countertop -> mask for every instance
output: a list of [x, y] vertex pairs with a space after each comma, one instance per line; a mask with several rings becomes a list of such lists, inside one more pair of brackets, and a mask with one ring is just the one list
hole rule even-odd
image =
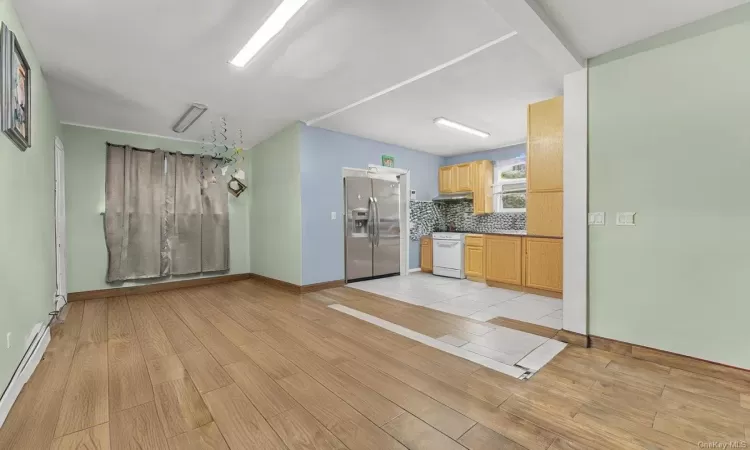
[[563, 238], [556, 236], [549, 236], [533, 234], [528, 234], [527, 230], [499, 230], [492, 232], [475, 232], [457, 231], [454, 233], [458, 233], [472, 235], [501, 235], [516, 236], [533, 237], [542, 238], [559, 239]]

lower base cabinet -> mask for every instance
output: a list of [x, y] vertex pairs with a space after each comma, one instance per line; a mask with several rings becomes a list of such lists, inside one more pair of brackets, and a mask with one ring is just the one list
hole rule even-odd
[[464, 253], [464, 266], [465, 276], [470, 279], [477, 281], [481, 281], [485, 280], [485, 267], [484, 244], [484, 236], [478, 235], [470, 235], [466, 237]]
[[[563, 289], [563, 261], [563, 239], [494, 235], [485, 235], [484, 244], [484, 278], [488, 281], [558, 293], [562, 293]], [[479, 267], [475, 262], [475, 252], [467, 245], [465, 260], [465, 269], [467, 276], [471, 276], [473, 267]]]
[[523, 284], [522, 255], [523, 251], [522, 240], [520, 236], [485, 235], [485, 280], [521, 286]]
[[432, 238], [428, 237], [422, 237], [420, 241], [420, 265], [421, 271], [426, 272], [433, 272], [433, 261]]
[[560, 239], [536, 238], [529, 237], [524, 239], [525, 271], [525, 280], [524, 285], [528, 287], [561, 293], [563, 289], [563, 241]]

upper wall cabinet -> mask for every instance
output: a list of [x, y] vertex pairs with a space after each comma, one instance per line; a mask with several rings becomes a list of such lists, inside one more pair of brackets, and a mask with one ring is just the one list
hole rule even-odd
[[470, 163], [464, 163], [454, 166], [456, 175], [456, 188], [457, 192], [468, 192], [473, 190], [474, 184], [473, 182], [474, 176], [473, 164], [469, 162]]
[[473, 204], [474, 214], [488, 214], [493, 212], [493, 193], [492, 189], [493, 179], [493, 165], [491, 161], [486, 160], [476, 161], [472, 163], [473, 171]]
[[544, 101], [529, 105], [528, 109], [527, 174], [527, 188], [529, 192], [540, 192], [561, 191], [563, 187], [563, 97], [557, 97]]
[[438, 180], [439, 188], [439, 193], [452, 193], [457, 191], [455, 187], [457, 182], [455, 174], [456, 170], [455, 166], [445, 166], [439, 168]]
[[474, 214], [485, 214], [493, 212], [492, 193], [493, 171], [492, 162], [487, 160], [481, 160], [449, 166], [444, 166], [439, 168], [438, 178], [439, 192], [443, 194], [462, 192], [472, 192], [473, 198]]

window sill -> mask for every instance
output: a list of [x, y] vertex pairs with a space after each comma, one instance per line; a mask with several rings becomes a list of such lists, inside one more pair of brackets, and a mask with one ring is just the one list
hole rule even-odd
[[526, 213], [526, 208], [508, 208], [504, 209], [497, 209], [493, 212], [498, 213]]

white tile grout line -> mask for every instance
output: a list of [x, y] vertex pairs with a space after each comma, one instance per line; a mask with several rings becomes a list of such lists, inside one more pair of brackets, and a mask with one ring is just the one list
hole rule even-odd
[[331, 304], [328, 307], [367, 322], [421, 343], [448, 353], [518, 379], [527, 379], [523, 377], [530, 376], [529, 371], [521, 368], [504, 364], [487, 357], [473, 353], [443, 342], [431, 337], [379, 318], [339, 304]]

